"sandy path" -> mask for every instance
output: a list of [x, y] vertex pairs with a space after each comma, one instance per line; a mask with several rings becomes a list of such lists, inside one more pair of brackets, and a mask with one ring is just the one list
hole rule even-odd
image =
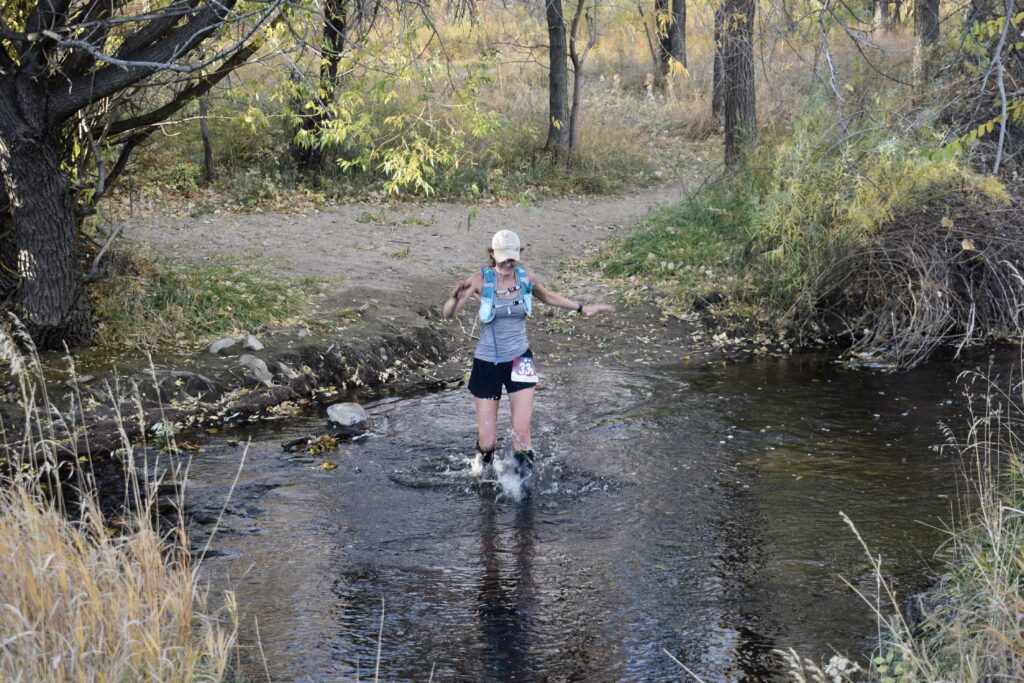
[[353, 289], [379, 291], [383, 295], [406, 295], [416, 302], [429, 300], [483, 263], [492, 233], [501, 229], [514, 229], [525, 242], [524, 262], [542, 277], [554, 277], [560, 261], [581, 246], [601, 240], [642, 218], [653, 208], [680, 200], [684, 186], [675, 184], [615, 197], [548, 200], [529, 206], [477, 206], [455, 203], [371, 205], [342, 205], [300, 216], [268, 213], [241, 215], [210, 215], [180, 218], [151, 216], [144, 219], [126, 219], [124, 234], [128, 239], [151, 246], [158, 254], [172, 259], [199, 260], [211, 257], [268, 258], [272, 269], [294, 275], [340, 276], [342, 280], [337, 295]]

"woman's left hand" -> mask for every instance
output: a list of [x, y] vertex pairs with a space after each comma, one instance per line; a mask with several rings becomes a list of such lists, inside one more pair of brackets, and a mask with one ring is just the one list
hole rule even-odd
[[582, 311], [585, 316], [591, 316], [603, 313], [610, 313], [616, 310], [614, 306], [609, 304], [590, 304], [584, 305]]

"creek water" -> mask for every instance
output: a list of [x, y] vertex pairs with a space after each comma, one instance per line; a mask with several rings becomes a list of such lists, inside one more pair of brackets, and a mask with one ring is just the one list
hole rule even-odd
[[[323, 427], [319, 418], [255, 429], [237, 487], [201, 571], [215, 589], [232, 588], [242, 614], [243, 667], [252, 680], [373, 680], [377, 660], [384, 680], [489, 681], [661, 681], [687, 678], [668, 652], [705, 680], [773, 680], [781, 675], [774, 648], [789, 648], [820, 662], [838, 651], [863, 658], [875, 634], [875, 617], [844, 581], [873, 596], [876, 582], [866, 555], [839, 512], [851, 517], [903, 597], [928, 588], [931, 560], [957, 503], [958, 460], [932, 447], [941, 442], [940, 420], [961, 428], [955, 366], [941, 363], [896, 376], [844, 369], [824, 359], [804, 358], [701, 367], [607, 368], [593, 365], [543, 368], [534, 421], [537, 472], [533, 495], [521, 503], [479, 491], [468, 474], [476, 421], [465, 389], [377, 402], [369, 406], [374, 426], [370, 437], [310, 460], [293, 459], [280, 444]], [[228, 494], [243, 448], [217, 436], [193, 459], [188, 496], [197, 513], [199, 541]], [[316, 469], [325, 457], [338, 469]], [[500, 419], [509, 424], [504, 400]]]

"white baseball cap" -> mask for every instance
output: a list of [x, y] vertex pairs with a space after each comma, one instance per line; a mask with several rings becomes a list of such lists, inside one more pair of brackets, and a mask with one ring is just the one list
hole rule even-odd
[[498, 264], [510, 259], [519, 261], [520, 257], [521, 244], [519, 236], [515, 232], [508, 230], [501, 230], [493, 235], [491, 247], [493, 251], [494, 259]]

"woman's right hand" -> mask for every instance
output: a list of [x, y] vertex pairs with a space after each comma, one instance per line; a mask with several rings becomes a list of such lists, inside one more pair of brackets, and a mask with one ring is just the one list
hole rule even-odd
[[614, 306], [609, 304], [589, 304], [583, 306], [582, 313], [587, 317], [603, 313], [610, 313], [616, 310]]
[[456, 287], [442, 308], [442, 317], [445, 319], [451, 319], [458, 311], [462, 302], [467, 298], [472, 287], [471, 281], [467, 280]]

